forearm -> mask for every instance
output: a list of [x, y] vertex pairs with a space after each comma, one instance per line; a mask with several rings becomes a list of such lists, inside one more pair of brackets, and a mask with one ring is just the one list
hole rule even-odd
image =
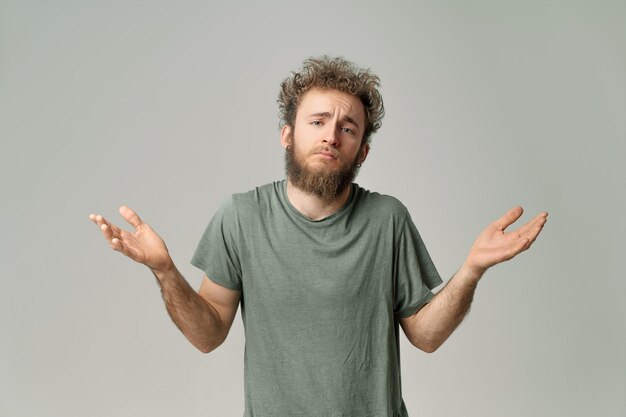
[[430, 353], [440, 347], [461, 322], [469, 310], [477, 284], [486, 270], [495, 265], [509, 260], [530, 247], [540, 232], [546, 222], [548, 212], [542, 212], [532, 220], [513, 232], [505, 233], [504, 230], [521, 216], [523, 210], [519, 206], [511, 209], [503, 216], [484, 229], [474, 242], [467, 258], [462, 266], [443, 289], [427, 304], [413, 316], [401, 319], [402, 326], [413, 345]]
[[427, 304], [416, 314], [416, 324], [420, 340], [414, 344], [422, 346], [424, 350], [432, 352], [442, 345], [463, 320], [470, 308], [477, 285], [482, 273], [472, 270], [464, 264], [451, 279], [445, 287]]
[[170, 267], [159, 271], [151, 270], [157, 279], [167, 311], [172, 320], [189, 341], [202, 352], [207, 353], [218, 347], [224, 340], [221, 321], [218, 312], [195, 291], [178, 271], [175, 265], [171, 263]]

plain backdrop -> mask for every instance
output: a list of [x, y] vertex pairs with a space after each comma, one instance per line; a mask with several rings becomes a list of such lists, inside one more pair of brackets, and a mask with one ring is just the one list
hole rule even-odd
[[530, 251], [490, 270], [481, 281], [469, 316], [443, 347], [433, 354], [422, 353], [401, 337], [403, 395], [411, 416], [605, 416], [626, 416], [626, 287], [624, 274], [626, 189], [626, 4], [622, 1], [403, 1], [229, 2], [148, 0], [86, 1], [1, 1], [0, 6], [0, 114], [1, 162], [0, 417], [53, 416], [198, 416], [239, 417], [243, 414], [243, 327], [239, 310], [227, 342], [206, 356], [195, 349], [169, 320], [152, 273], [111, 250], [87, 215], [97, 212], [128, 228], [116, 209], [127, 203], [164, 238], [179, 269], [196, 290], [204, 273], [188, 263], [202, 233], [223, 198], [284, 177], [276, 100], [280, 82], [308, 56], [341, 55], [380, 74], [387, 115], [356, 182], [368, 189], [395, 196], [407, 206], [443, 278], [448, 280], [461, 264], [478, 232], [516, 204], [526, 209], [519, 225], [545, 209], [550, 220]]

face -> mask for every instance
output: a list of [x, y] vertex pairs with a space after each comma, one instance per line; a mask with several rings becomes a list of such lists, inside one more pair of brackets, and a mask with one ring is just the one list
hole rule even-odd
[[296, 115], [295, 127], [285, 126], [281, 133], [281, 143], [286, 149], [286, 170], [291, 183], [297, 188], [326, 200], [333, 200], [352, 182], [358, 171], [358, 167], [366, 158], [369, 148], [367, 144], [361, 144], [365, 125], [365, 112], [362, 104], [357, 97], [335, 90], [327, 90], [312, 89], [303, 96]]

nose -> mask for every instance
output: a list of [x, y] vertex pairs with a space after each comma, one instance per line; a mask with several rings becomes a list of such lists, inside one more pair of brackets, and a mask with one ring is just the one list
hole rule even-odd
[[334, 124], [329, 122], [328, 126], [329, 130], [325, 132], [325, 136], [324, 142], [331, 146], [336, 147], [339, 143], [339, 134], [338, 127]]

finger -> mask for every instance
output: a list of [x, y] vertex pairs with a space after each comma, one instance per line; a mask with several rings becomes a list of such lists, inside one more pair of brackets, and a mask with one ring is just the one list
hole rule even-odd
[[112, 229], [106, 224], [101, 224], [100, 227], [100, 229], [104, 237], [105, 237], [110, 243], [114, 236]]
[[93, 214], [91, 214], [90, 213], [89, 218], [92, 222], [98, 226], [100, 226], [100, 225], [97, 219], [97, 215]]
[[533, 234], [537, 231], [537, 227], [540, 230], [547, 221], [547, 212], [542, 212], [530, 221], [516, 230], [512, 232], [519, 235], [528, 237], [532, 239]]
[[94, 215], [93, 216], [92, 220], [99, 226], [103, 225], [101, 224], [106, 224], [106, 222], [102, 215]]
[[117, 238], [114, 238], [110, 240], [110, 247], [115, 250], [125, 255], [130, 257], [130, 251], [128, 246], [121, 240]]
[[112, 238], [114, 239], [111, 239], [110, 244], [111, 248], [115, 250], [123, 253], [124, 244], [122, 243], [120, 239], [116, 238]]
[[523, 236], [528, 235], [530, 231], [534, 230], [538, 225], [542, 225], [546, 223], [547, 217], [544, 213], [540, 213], [540, 214], [522, 226], [515, 230], [510, 233], [519, 234]]
[[99, 226], [99, 221], [102, 221], [102, 217], [101, 215], [91, 214], [89, 215], [89, 219], [95, 223], [95, 224]]
[[106, 220], [103, 216], [99, 215], [92, 215], [93, 217], [93, 221], [100, 227], [102, 227], [102, 225], [106, 225], [108, 227], [112, 230], [114, 234], [118, 235], [121, 233], [121, 229], [115, 225]]
[[527, 249], [532, 245], [542, 230], [546, 222], [545, 217], [544, 219], [537, 222], [533, 229], [529, 230], [527, 234], [525, 235], [529, 240]]
[[119, 210], [119, 212], [125, 219], [125, 220], [135, 228], [138, 228], [143, 222], [141, 219], [133, 210], [126, 206], [121, 206]]
[[503, 231], [511, 224], [517, 220], [521, 216], [523, 212], [523, 208], [520, 206], [516, 206], [511, 209], [505, 213], [502, 217], [492, 223], [498, 230]]
[[136, 249], [129, 245], [123, 240], [117, 238], [113, 238], [110, 242], [111, 248], [136, 261], [138, 261], [138, 254]]
[[526, 235], [522, 235], [519, 239], [516, 239], [517, 243], [521, 246], [517, 253], [522, 252], [528, 250], [533, 244], [543, 228], [545, 221], [537, 224], [532, 230], [528, 231]]

